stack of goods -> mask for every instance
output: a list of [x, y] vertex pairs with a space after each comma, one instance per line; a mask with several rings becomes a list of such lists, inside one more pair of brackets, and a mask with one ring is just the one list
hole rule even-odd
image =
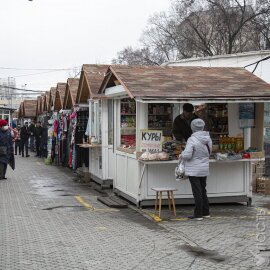
[[217, 160], [230, 160], [249, 159], [260, 159], [264, 157], [264, 152], [260, 152], [255, 148], [254, 148], [251, 147], [246, 150], [239, 151], [238, 153], [235, 152], [231, 150], [229, 151], [228, 149], [225, 153], [224, 150], [222, 153], [218, 152], [217, 153], [213, 153], [214, 158]]
[[162, 148], [163, 152], [167, 153], [169, 155], [169, 159], [171, 160], [175, 160], [179, 159], [179, 155], [180, 155], [185, 146], [177, 141], [168, 141], [164, 143]]
[[[229, 152], [227, 153], [217, 153], [213, 154], [214, 159], [219, 160], [237, 160], [242, 159], [242, 155], [240, 154], [238, 154], [234, 152]], [[210, 157], [211, 159], [211, 156]]]
[[155, 153], [145, 152], [141, 155], [140, 160], [149, 161], [155, 161], [159, 160], [164, 161], [169, 160], [169, 155], [167, 153], [163, 152]]
[[221, 152], [232, 151], [237, 152], [237, 153], [243, 150], [243, 143], [244, 145], [243, 138], [241, 137], [236, 137], [222, 136], [222, 134], [219, 138], [219, 149]]
[[172, 105], [170, 104], [149, 104], [148, 107], [148, 128], [151, 129], [163, 130], [163, 135], [167, 136], [171, 136], [173, 121], [172, 109]]
[[121, 102], [121, 146], [124, 148], [135, 148], [136, 140], [136, 103], [133, 101], [129, 99], [123, 99]]
[[122, 135], [121, 138], [121, 144], [123, 148], [136, 148], [136, 139], [135, 135]]
[[257, 193], [260, 193], [266, 195], [270, 195], [270, 179], [266, 177], [258, 177], [257, 180]]

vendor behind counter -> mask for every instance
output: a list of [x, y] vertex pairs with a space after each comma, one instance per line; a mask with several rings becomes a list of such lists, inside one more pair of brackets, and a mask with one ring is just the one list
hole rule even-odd
[[173, 124], [173, 136], [174, 136], [176, 140], [180, 142], [187, 141], [190, 136], [192, 135], [192, 131], [190, 125], [192, 121], [193, 120], [199, 117], [193, 113], [194, 111], [194, 107], [193, 105], [189, 103], [185, 103], [183, 106], [183, 113], [177, 116], [174, 121]]

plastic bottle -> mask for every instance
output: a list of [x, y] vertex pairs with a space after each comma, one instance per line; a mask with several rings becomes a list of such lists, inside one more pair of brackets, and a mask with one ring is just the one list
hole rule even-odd
[[231, 150], [234, 151], [236, 150], [236, 141], [235, 137], [232, 137], [231, 140]]
[[223, 146], [225, 153], [228, 149], [228, 137], [225, 135], [224, 134], [223, 141], [223, 145], [225, 146]]
[[219, 140], [219, 149], [222, 153], [224, 149], [224, 142], [223, 137], [224, 136], [220, 135]]
[[239, 137], [237, 137], [236, 140], [236, 145], [235, 149], [236, 147], [236, 152], [241, 152], [239, 151], [243, 150], [243, 138]]
[[228, 136], [227, 139], [227, 147], [228, 151], [231, 151], [232, 149], [232, 138]]

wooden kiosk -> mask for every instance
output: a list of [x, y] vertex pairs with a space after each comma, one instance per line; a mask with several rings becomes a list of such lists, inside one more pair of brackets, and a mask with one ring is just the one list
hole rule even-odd
[[[104, 101], [104, 106], [110, 102], [114, 107], [113, 127], [107, 128], [107, 122], [104, 126], [104, 135], [113, 131], [114, 189], [116, 193], [124, 197], [139, 206], [154, 204], [155, 194], [152, 187], [169, 187], [176, 188], [175, 197], [177, 203], [189, 203], [194, 202], [189, 181], [175, 182], [174, 170], [178, 160], [158, 161], [142, 161], [138, 159], [141, 148], [141, 131], [145, 129], [151, 130], [160, 129], [169, 136], [174, 118], [181, 113], [183, 103], [189, 102], [194, 105], [203, 103], [208, 104], [216, 115], [227, 119], [226, 124], [220, 124], [219, 130], [211, 134], [215, 138], [224, 132], [229, 136], [237, 136], [241, 135], [244, 139], [245, 148], [255, 146], [260, 152], [263, 147], [263, 104], [270, 99], [270, 86], [245, 69], [239, 68], [212, 68], [190, 67], [148, 67], [110, 66], [100, 88], [99, 94], [107, 97], [106, 104]], [[210, 202], [242, 202], [251, 203], [252, 195], [252, 164], [262, 160], [262, 157], [252, 159], [246, 159], [219, 161], [214, 159], [210, 161], [210, 172], [207, 189]], [[239, 108], [242, 104], [255, 104], [255, 127], [239, 129]], [[219, 112], [217, 108], [223, 108], [223, 112]]]

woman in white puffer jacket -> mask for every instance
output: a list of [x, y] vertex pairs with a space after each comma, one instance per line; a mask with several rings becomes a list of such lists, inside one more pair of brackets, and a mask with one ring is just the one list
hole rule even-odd
[[191, 122], [191, 128], [193, 133], [187, 142], [186, 147], [181, 156], [185, 162], [185, 173], [189, 178], [191, 185], [195, 203], [194, 215], [188, 218], [201, 220], [205, 217], [210, 217], [208, 200], [206, 188], [206, 181], [209, 174], [209, 158], [212, 148], [212, 141], [210, 137], [209, 132], [203, 131], [205, 124], [202, 119], [196, 119]]

